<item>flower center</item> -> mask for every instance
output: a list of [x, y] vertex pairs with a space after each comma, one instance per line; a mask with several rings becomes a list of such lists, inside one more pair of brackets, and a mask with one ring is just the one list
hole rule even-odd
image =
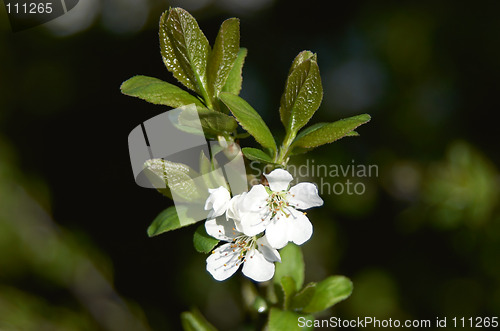
[[289, 192], [270, 192], [269, 198], [265, 201], [267, 201], [267, 207], [268, 207], [271, 214], [271, 218], [273, 218], [280, 212], [282, 213], [287, 217], [291, 216], [290, 215], [289, 211], [287, 214], [286, 210], [288, 210], [289, 204], [287, 201], [286, 197], [288, 193]]

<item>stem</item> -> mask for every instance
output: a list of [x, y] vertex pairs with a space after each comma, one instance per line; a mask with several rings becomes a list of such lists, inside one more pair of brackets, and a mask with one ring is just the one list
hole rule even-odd
[[286, 135], [281, 147], [279, 151], [279, 153], [277, 153], [275, 157], [274, 162], [283, 166], [284, 167], [286, 167], [288, 161], [288, 157], [289, 149], [295, 139], [296, 133], [290, 132], [289, 131]]

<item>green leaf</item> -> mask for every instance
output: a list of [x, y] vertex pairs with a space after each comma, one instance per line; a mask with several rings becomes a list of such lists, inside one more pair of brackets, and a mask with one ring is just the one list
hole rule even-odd
[[296, 291], [300, 290], [302, 287], [304, 279], [304, 264], [302, 252], [300, 247], [292, 243], [288, 243], [284, 248], [280, 250], [280, 252], [282, 263], [276, 263], [275, 275], [273, 279], [276, 285], [281, 286], [281, 279], [286, 276], [290, 277], [295, 281], [296, 287]]
[[316, 55], [310, 51], [303, 51], [299, 53], [293, 61], [288, 74], [290, 75], [297, 67], [305, 61], [306, 61], [314, 57]]
[[181, 313], [181, 323], [184, 331], [217, 331], [217, 329], [207, 321], [203, 315], [198, 311], [198, 310], [194, 309], [189, 312], [185, 312]]
[[205, 108], [185, 108], [179, 115], [179, 124], [193, 128], [197, 128], [201, 127], [206, 135], [212, 136], [225, 135], [226, 133], [230, 133], [236, 130], [238, 124], [234, 117]]
[[286, 129], [287, 134], [293, 137], [310, 119], [321, 104], [323, 93], [320, 74], [316, 59], [316, 55], [311, 56], [310, 52], [305, 51], [299, 54], [292, 63], [291, 71], [287, 79], [284, 92], [281, 99], [279, 111], [281, 120]]
[[151, 237], [192, 224], [198, 221], [188, 215], [188, 207], [180, 205], [176, 206], [171, 206], [164, 210], [156, 217], [148, 228], [147, 231], [148, 236]]
[[242, 85], [242, 71], [244, 63], [245, 58], [247, 54], [247, 48], [240, 47], [238, 55], [228, 76], [225, 84], [222, 90], [224, 92], [229, 92], [236, 95], [239, 95]]
[[176, 86], [156, 78], [141, 75], [137, 75], [122, 83], [120, 88], [122, 93], [130, 96], [137, 97], [150, 103], [169, 106], [174, 108], [186, 105], [193, 104], [197, 106], [203, 107], [203, 104], [194, 96]]
[[193, 236], [193, 243], [196, 250], [197, 251], [201, 253], [210, 253], [215, 246], [220, 242], [216, 239], [207, 234], [204, 223], [203, 225], [202, 223], [196, 230]]
[[312, 298], [308, 305], [304, 307], [303, 312], [308, 313], [313, 313], [322, 311], [347, 298], [351, 295], [353, 288], [352, 282], [347, 278], [343, 276], [330, 276], [316, 285], [316, 289]]
[[258, 161], [264, 163], [273, 163], [273, 161], [271, 157], [266, 153], [260, 149], [245, 147], [246, 148], [242, 148], [242, 151], [245, 157], [246, 157], [250, 160]]
[[367, 114], [363, 114], [344, 119], [331, 123], [320, 123], [310, 126], [298, 134], [291, 147], [293, 148], [297, 147], [311, 149], [335, 141], [346, 136], [355, 136], [359, 134], [355, 131], [352, 131], [361, 125], [370, 121], [371, 117]]
[[210, 51], [210, 46], [205, 36], [199, 27], [195, 19], [186, 11], [180, 8], [173, 8], [164, 12], [160, 19], [160, 49], [164, 63], [167, 68], [174, 76], [177, 79], [188, 88], [203, 96], [207, 101], [208, 97], [206, 90], [207, 82], [206, 71], [208, 58]]
[[315, 293], [317, 284], [313, 282], [312, 282], [308, 284], [292, 298], [290, 303], [289, 304], [289, 308], [293, 310], [298, 310], [300, 311], [309, 304], [313, 297]]
[[213, 49], [208, 59], [207, 71], [208, 87], [209, 94], [212, 98], [214, 102], [225, 85], [230, 72], [232, 70], [234, 63], [238, 56], [240, 37], [239, 20], [234, 17], [223, 22], [218, 33]]
[[[272, 308], [269, 315], [268, 327], [268, 331], [287, 331], [312, 330], [313, 326], [312, 328], [314, 317], [311, 315], [303, 315], [290, 311], [284, 311], [277, 308]], [[311, 325], [311, 327], [307, 327], [307, 325]]]
[[245, 100], [236, 95], [226, 92], [222, 92], [219, 97], [230, 110], [236, 119], [243, 128], [254, 137], [256, 141], [264, 147], [271, 149], [275, 154], [277, 149], [275, 141], [268, 127], [260, 116]]
[[198, 188], [194, 180], [192, 180], [200, 175], [187, 165], [180, 163], [176, 163], [161, 159], [152, 159], [145, 162], [145, 169], [156, 176], [156, 177], [149, 175], [148, 176], [154, 186], [161, 189], [164, 184], [168, 185], [171, 193], [176, 199], [179, 198], [186, 202], [191, 202], [199, 200], [203, 196], [200, 191], [206, 188]]
[[286, 311], [288, 308], [290, 303], [296, 292], [297, 287], [293, 278], [289, 276], [283, 276], [280, 281], [284, 296], [283, 305], [283, 307]]

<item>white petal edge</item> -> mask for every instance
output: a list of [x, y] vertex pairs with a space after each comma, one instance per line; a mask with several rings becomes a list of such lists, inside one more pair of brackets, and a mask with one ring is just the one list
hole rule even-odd
[[276, 249], [280, 249], [284, 247], [288, 242], [288, 236], [287, 234], [289, 223], [285, 216], [281, 215], [279, 220], [276, 216], [266, 228], [265, 236], [267, 237], [268, 242], [272, 248]]
[[290, 224], [287, 230], [288, 241], [292, 241], [294, 243], [298, 245], [302, 245], [311, 238], [313, 231], [313, 227], [307, 216], [301, 212], [296, 210], [290, 210], [291, 214], [289, 218]]
[[206, 270], [218, 281], [222, 281], [228, 278], [234, 274], [238, 269], [240, 264], [236, 265], [237, 257], [240, 252], [238, 249], [234, 253], [230, 243], [223, 245], [216, 249], [213, 253], [209, 255], [206, 261], [207, 263]]
[[226, 220], [225, 218], [220, 217], [215, 219], [208, 219], [205, 223], [205, 229], [208, 234], [213, 237], [219, 240], [230, 241], [242, 233], [240, 233], [234, 230], [235, 226], [234, 222], [230, 220]]
[[275, 269], [274, 263], [267, 260], [262, 253], [255, 249], [253, 249], [247, 253], [244, 264], [242, 270], [243, 274], [248, 277], [256, 281], [261, 282], [267, 281], [271, 279], [274, 275]]
[[291, 205], [299, 209], [305, 210], [314, 207], [323, 206], [323, 201], [319, 195], [316, 185], [307, 182], [303, 182], [296, 185], [291, 188], [288, 193], [287, 202]]
[[271, 190], [276, 192], [283, 191], [287, 190], [290, 183], [293, 179], [292, 175], [287, 171], [283, 169], [275, 169], [270, 173], [265, 175], [269, 183], [269, 186]]
[[226, 212], [227, 206], [231, 198], [228, 190], [225, 187], [221, 186], [216, 189], [209, 189], [210, 194], [206, 201], [204, 208], [206, 210], [211, 210], [208, 216], [210, 218], [214, 218], [220, 216]]

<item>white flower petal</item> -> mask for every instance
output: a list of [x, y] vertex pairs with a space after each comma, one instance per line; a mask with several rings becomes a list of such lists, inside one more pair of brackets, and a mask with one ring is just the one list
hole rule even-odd
[[287, 230], [288, 241], [291, 241], [300, 246], [312, 237], [313, 229], [312, 225], [306, 215], [299, 211], [295, 210], [290, 210], [291, 214], [287, 220], [290, 223]]
[[267, 199], [269, 198], [269, 194], [267, 193], [266, 189], [263, 185], [259, 184], [253, 186], [250, 190], [238, 203], [238, 207], [240, 211], [251, 212], [260, 212], [267, 204]]
[[238, 258], [240, 250], [233, 251], [230, 243], [221, 246], [213, 251], [206, 260], [207, 264], [206, 269], [216, 280], [221, 281], [227, 279], [237, 271], [240, 265]]
[[290, 225], [287, 218], [283, 214], [279, 219], [276, 217], [270, 222], [266, 229], [265, 235], [271, 247], [275, 249], [280, 249], [284, 247], [288, 242], [288, 228]]
[[264, 256], [268, 261], [273, 262], [281, 262], [281, 258], [279, 252], [275, 249], [271, 247], [265, 235], [257, 240], [257, 245], [258, 249]]
[[283, 169], [275, 169], [270, 173], [265, 175], [269, 183], [269, 186], [271, 190], [276, 192], [283, 191], [287, 190], [290, 183], [293, 179], [292, 175], [287, 171]]
[[239, 206], [242, 200], [246, 196], [247, 192], [244, 192], [244, 193], [237, 195], [232, 198], [228, 204], [228, 207], [226, 213], [226, 217], [235, 220], [239, 221], [240, 219], [240, 206]]
[[294, 206], [299, 209], [305, 210], [306, 209], [323, 205], [323, 201], [319, 195], [316, 185], [311, 183], [304, 182], [296, 185], [291, 188], [288, 193], [287, 201], [290, 205]]
[[229, 241], [242, 234], [235, 230], [235, 223], [231, 220], [227, 220], [223, 217], [219, 217], [215, 219], [208, 219], [205, 223], [205, 227], [207, 234], [219, 240]]
[[214, 218], [220, 216], [226, 212], [227, 206], [231, 198], [228, 190], [222, 186], [216, 189], [209, 189], [210, 194], [206, 201], [204, 208], [206, 210], [211, 210], [207, 218]]
[[262, 282], [269, 280], [274, 276], [275, 268], [274, 263], [267, 260], [262, 253], [255, 249], [249, 251], [245, 257], [245, 261], [242, 270], [243, 274], [248, 277], [256, 281]]
[[236, 222], [236, 226], [237, 230], [243, 233], [248, 236], [254, 236], [262, 232], [264, 232], [270, 220], [270, 213], [267, 208], [259, 212], [252, 212], [240, 213], [241, 217], [240, 221]]

